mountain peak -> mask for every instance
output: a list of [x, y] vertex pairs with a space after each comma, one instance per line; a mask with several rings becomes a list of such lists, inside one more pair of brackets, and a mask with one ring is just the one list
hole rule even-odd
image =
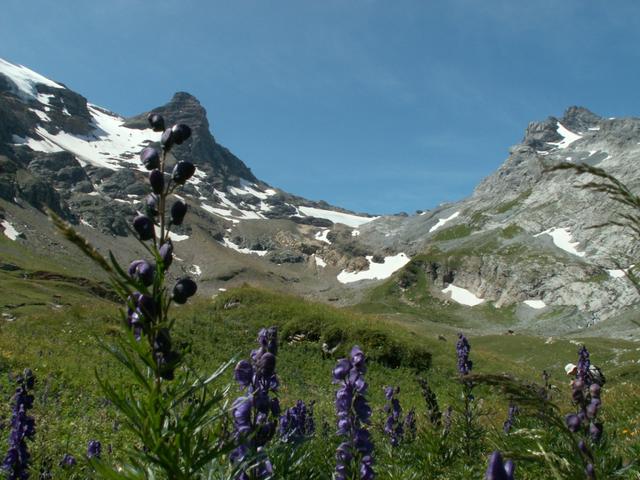
[[564, 126], [568, 129], [575, 132], [580, 131], [584, 131], [597, 125], [602, 119], [602, 118], [584, 107], [578, 106], [569, 106], [565, 112], [560, 122]]

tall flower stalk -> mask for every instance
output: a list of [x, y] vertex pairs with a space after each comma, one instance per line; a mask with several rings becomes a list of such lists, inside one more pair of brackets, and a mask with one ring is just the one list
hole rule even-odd
[[34, 396], [29, 392], [34, 388], [35, 380], [31, 370], [27, 369], [17, 379], [18, 386], [13, 397], [13, 406], [11, 420], [11, 428], [8, 445], [9, 447], [1, 468], [8, 480], [25, 480], [29, 478], [29, 465], [30, 455], [27, 446], [26, 440], [32, 440], [35, 434], [35, 422], [34, 418], [28, 415], [28, 411], [33, 407]]
[[264, 452], [264, 448], [268, 441], [274, 436], [280, 409], [278, 398], [269, 396], [277, 393], [279, 383], [275, 372], [277, 348], [277, 331], [275, 327], [260, 330], [258, 337], [259, 347], [251, 352], [251, 361], [242, 360], [235, 366], [235, 378], [245, 395], [238, 397], [233, 404], [232, 413], [236, 440], [238, 445], [231, 455], [231, 460], [241, 466], [236, 478], [240, 480], [255, 480], [267, 478], [273, 473], [271, 462]]
[[337, 416], [337, 434], [343, 438], [343, 442], [337, 447], [335, 480], [371, 480], [376, 477], [373, 468], [373, 445], [367, 426], [370, 422], [371, 410], [366, 399], [367, 385], [364, 376], [366, 372], [366, 358], [360, 347], [354, 346], [350, 353], [349, 358], [340, 359], [333, 371], [333, 381], [340, 386], [336, 393], [335, 405]]
[[402, 418], [402, 409], [399, 401], [397, 395], [400, 391], [399, 387], [395, 387], [388, 386], [384, 388], [385, 393], [386, 403], [384, 407], [384, 410], [387, 415], [384, 427], [384, 431], [393, 447], [397, 447], [403, 439], [404, 433], [404, 424]]
[[457, 362], [457, 368], [462, 386], [463, 415], [462, 428], [462, 433], [463, 447], [466, 455], [469, 457], [474, 449], [474, 445], [480, 436], [479, 428], [476, 424], [475, 420], [476, 414], [475, 398], [473, 394], [474, 382], [466, 377], [471, 373], [473, 366], [473, 362], [469, 357], [471, 349], [470, 344], [465, 336], [460, 332], [456, 346]]
[[196, 166], [188, 161], [178, 161], [169, 174], [167, 158], [173, 147], [190, 139], [191, 131], [187, 125], [180, 123], [166, 129], [164, 120], [159, 114], [151, 114], [148, 119], [153, 131], [161, 132], [160, 151], [151, 145], [141, 151], [140, 160], [149, 173], [148, 180], [150, 191], [144, 202], [144, 213], [133, 218], [131, 230], [147, 254], [147, 258], [133, 260], [127, 269], [122, 269], [112, 253], [107, 260], [71, 227], [51, 212], [54, 223], [65, 236], [106, 271], [125, 306], [122, 316], [124, 331], [114, 344], [104, 346], [130, 375], [130, 381], [114, 385], [96, 370], [98, 381], [105, 394], [125, 419], [125, 424], [142, 448], [128, 448], [128, 463], [116, 470], [100, 458], [98, 445], [94, 444], [88, 455], [90, 463], [99, 476], [113, 479], [150, 478], [192, 479], [214, 465], [213, 460], [224, 453], [226, 446], [216, 437], [215, 426], [223, 414], [219, 404], [223, 398], [220, 392], [211, 392], [208, 385], [220, 376], [226, 365], [207, 378], [200, 376], [185, 366], [182, 354], [171, 339], [175, 319], [169, 316], [170, 306], [185, 304], [197, 291], [197, 285], [190, 277], [179, 278], [171, 288], [166, 285], [166, 276], [172, 263], [174, 247], [170, 239], [172, 227], [183, 224], [188, 207], [181, 199], [174, 199], [170, 205], [172, 194], [195, 174]]

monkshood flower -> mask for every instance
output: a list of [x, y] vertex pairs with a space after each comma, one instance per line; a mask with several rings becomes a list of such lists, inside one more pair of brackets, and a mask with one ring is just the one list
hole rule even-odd
[[511, 402], [509, 406], [507, 418], [503, 425], [503, 430], [505, 433], [509, 433], [513, 425], [516, 416], [519, 412], [517, 405]]
[[566, 425], [569, 430], [574, 433], [581, 433], [586, 437], [588, 435], [594, 443], [598, 443], [602, 437], [603, 431], [603, 424], [597, 420], [599, 411], [601, 407], [601, 386], [591, 372], [592, 368], [590, 361], [590, 356], [587, 349], [583, 344], [578, 353], [578, 361], [576, 374], [576, 378], [571, 382], [572, 392], [572, 399], [577, 408], [577, 413], [568, 414], [565, 418]]
[[275, 434], [277, 421], [280, 411], [279, 400], [275, 397], [271, 398], [269, 394], [276, 394], [279, 384], [275, 371], [277, 347], [277, 330], [274, 326], [268, 329], [261, 329], [258, 335], [259, 347], [251, 352], [251, 362], [243, 360], [236, 365], [234, 376], [241, 388], [246, 394], [236, 399], [232, 406], [232, 412], [235, 436], [240, 445], [231, 453], [230, 458], [233, 463], [238, 463], [248, 458], [258, 457], [256, 465], [249, 471], [239, 472], [238, 479], [260, 479], [268, 477], [271, 473], [272, 469], [270, 461], [264, 454], [263, 449], [266, 444]]
[[384, 432], [388, 437], [392, 446], [395, 447], [399, 445], [404, 435], [404, 427], [401, 416], [402, 416], [402, 409], [399, 401], [396, 396], [399, 392], [399, 387], [394, 388], [390, 386], [384, 388], [385, 393], [385, 397], [387, 401], [384, 407], [384, 410], [387, 415], [384, 427]]
[[373, 445], [369, 432], [365, 426], [370, 423], [371, 410], [366, 399], [367, 384], [364, 378], [366, 371], [366, 362], [365, 355], [359, 347], [353, 346], [348, 359], [340, 359], [333, 371], [333, 382], [339, 385], [335, 402], [337, 417], [337, 434], [345, 438], [336, 451], [336, 461], [335, 480], [344, 480], [352, 478], [357, 471], [361, 480], [372, 480], [375, 476], [373, 469]]
[[162, 116], [158, 114], [150, 114], [148, 117], [148, 121], [150, 125], [155, 132], [162, 132], [165, 128], [165, 124], [164, 120]]
[[155, 267], [145, 260], [135, 260], [129, 265], [128, 272], [129, 276], [141, 282], [146, 286], [150, 286], [153, 283], [155, 275]]
[[299, 443], [312, 435], [315, 431], [315, 424], [313, 416], [313, 402], [311, 402], [308, 408], [302, 400], [298, 400], [294, 406], [286, 410], [284, 414], [280, 417], [278, 431], [279, 435], [283, 442], [288, 443]]
[[405, 417], [404, 424], [404, 428], [405, 434], [408, 440], [414, 440], [417, 432], [417, 430], [415, 413], [415, 409], [411, 408]]
[[428, 417], [431, 423], [435, 427], [439, 427], [441, 424], [442, 413], [441, 413], [435, 392], [431, 388], [427, 381], [424, 379], [419, 379], [419, 383], [421, 387], [422, 393], [424, 399], [427, 407], [427, 411]]
[[73, 455], [66, 453], [63, 457], [59, 463], [59, 466], [65, 468], [70, 468], [76, 465], [78, 463]]
[[505, 463], [503, 463], [502, 455], [498, 451], [494, 451], [490, 456], [487, 470], [485, 476], [485, 480], [514, 480], [514, 470], [515, 468], [513, 462], [510, 460]]
[[30, 456], [27, 448], [26, 439], [33, 439], [35, 432], [35, 419], [26, 413], [33, 407], [34, 397], [30, 393], [35, 384], [35, 379], [30, 369], [26, 369], [22, 375], [18, 376], [17, 380], [18, 386], [13, 398], [13, 405], [11, 421], [11, 429], [8, 444], [8, 450], [3, 462], [1, 469], [9, 480], [21, 480], [29, 478], [28, 467]]
[[469, 357], [470, 349], [470, 345], [466, 337], [462, 333], [458, 333], [458, 341], [456, 345], [457, 357], [457, 365], [460, 375], [466, 375], [470, 373], [472, 369], [473, 364]]
[[101, 446], [101, 442], [97, 440], [92, 440], [88, 442], [87, 453], [87, 457], [90, 459], [95, 458], [99, 459], [101, 457], [101, 453], [102, 449]]
[[140, 154], [141, 161], [147, 170], [153, 170], [159, 168], [160, 164], [160, 155], [158, 151], [154, 148], [150, 147], [145, 147]]

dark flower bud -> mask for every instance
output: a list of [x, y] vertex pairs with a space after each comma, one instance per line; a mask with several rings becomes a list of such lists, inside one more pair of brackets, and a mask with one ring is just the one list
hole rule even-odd
[[173, 133], [171, 128], [166, 128], [168, 129], [165, 129], [161, 137], [161, 142], [162, 146], [165, 151], [169, 151], [173, 145], [174, 143]]
[[154, 193], [158, 195], [162, 193], [164, 188], [164, 174], [157, 169], [153, 169], [149, 175], [149, 182], [151, 186]]
[[148, 121], [152, 129], [156, 132], [162, 132], [165, 128], [165, 123], [163, 118], [161, 115], [151, 113], [148, 117]]
[[579, 430], [581, 425], [581, 420], [579, 416], [574, 414], [570, 414], [565, 417], [565, 421], [568, 429], [572, 432], [575, 433]]
[[187, 299], [195, 294], [197, 290], [197, 286], [195, 282], [189, 278], [183, 278], [178, 281], [174, 287], [173, 292], [173, 299], [176, 303], [181, 304], [186, 303]]
[[595, 471], [594, 467], [592, 463], [588, 463], [585, 469], [585, 474], [587, 479], [590, 480], [595, 480], [596, 476], [595, 475]]
[[171, 206], [171, 220], [174, 225], [181, 225], [187, 212], [188, 207], [182, 200], [178, 200]]
[[158, 332], [154, 340], [154, 351], [159, 352], [166, 354], [171, 351], [172, 344], [169, 331], [167, 328], [161, 328]]
[[87, 452], [87, 456], [89, 459], [96, 458], [100, 458], [101, 454], [101, 442], [100, 442], [96, 440], [91, 440], [88, 444]]
[[153, 283], [155, 274], [155, 269], [150, 263], [145, 260], [136, 260], [131, 263], [129, 267], [128, 272], [131, 277], [136, 279], [142, 282], [145, 286], [149, 286]]
[[157, 311], [156, 303], [152, 297], [145, 295], [140, 295], [137, 301], [137, 309], [148, 321], [152, 321], [155, 318]]
[[173, 246], [171, 240], [168, 240], [160, 247], [159, 252], [161, 259], [162, 257], [163, 265], [165, 270], [169, 268], [172, 262], [173, 256]]
[[337, 364], [333, 371], [334, 381], [339, 381], [345, 379], [349, 371], [351, 366], [349, 360], [345, 359], [340, 359]]
[[64, 468], [69, 468], [75, 466], [77, 462], [76, 461], [75, 457], [70, 454], [65, 454], [62, 459], [59, 463], [59, 467], [60, 466]]
[[586, 414], [587, 418], [592, 419], [596, 417], [600, 406], [600, 400], [594, 398], [586, 408]]
[[181, 185], [185, 183], [188, 179], [192, 177], [195, 172], [196, 168], [194, 164], [190, 162], [186, 161], [181, 161], [175, 164], [173, 171], [172, 176], [174, 182]]
[[599, 384], [595, 383], [589, 387], [589, 389], [590, 393], [593, 398], [598, 398], [600, 397], [601, 387]]
[[138, 234], [141, 240], [144, 241], [149, 240], [154, 238], [154, 225], [151, 219], [144, 215], [140, 215], [135, 218], [133, 222], [133, 226], [135, 230]]
[[269, 352], [265, 352], [260, 358], [258, 365], [259, 372], [264, 378], [268, 378], [272, 376], [275, 372], [276, 360], [275, 356]]
[[246, 388], [251, 384], [253, 377], [253, 368], [251, 364], [245, 360], [241, 360], [236, 366], [234, 372], [234, 376], [236, 380], [242, 387]]
[[171, 129], [174, 143], [178, 145], [182, 144], [185, 141], [191, 136], [191, 131], [190, 127], [185, 124], [175, 124]]
[[589, 433], [591, 437], [591, 439], [595, 442], [599, 442], [601, 438], [603, 431], [603, 424], [599, 422], [595, 422], [590, 424]]
[[157, 196], [153, 194], [150, 194], [145, 197], [144, 207], [145, 205], [145, 212], [148, 217], [156, 217], [158, 214], [158, 201]]
[[159, 153], [155, 148], [151, 147], [145, 147], [140, 154], [140, 158], [146, 169], [149, 170], [157, 169], [160, 165], [160, 157]]
[[499, 451], [494, 451], [491, 455], [489, 461], [488, 467], [485, 476], [485, 480], [513, 480], [513, 475], [514, 467], [512, 462], [509, 466], [509, 471], [507, 471], [507, 465], [504, 464], [502, 457]]

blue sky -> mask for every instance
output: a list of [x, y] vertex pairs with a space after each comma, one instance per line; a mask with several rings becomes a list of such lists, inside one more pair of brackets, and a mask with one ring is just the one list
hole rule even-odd
[[0, 57], [25, 65], [80, 92], [92, 102], [124, 115], [132, 115], [166, 103], [175, 91], [189, 91], [206, 107], [215, 138], [242, 159], [260, 179], [290, 192], [355, 210], [373, 213], [411, 212], [468, 196], [479, 181], [494, 171], [507, 157], [509, 146], [521, 140], [528, 122], [561, 115], [569, 105], [582, 105], [605, 117], [639, 115], [640, 33], [640, 2], [579, 0], [423, 0], [419, 1], [345, 0], [238, 0], [225, 2], [202, 0], [113, 0], [98, 2], [83, 0], [4, 0], [0, 20]]

